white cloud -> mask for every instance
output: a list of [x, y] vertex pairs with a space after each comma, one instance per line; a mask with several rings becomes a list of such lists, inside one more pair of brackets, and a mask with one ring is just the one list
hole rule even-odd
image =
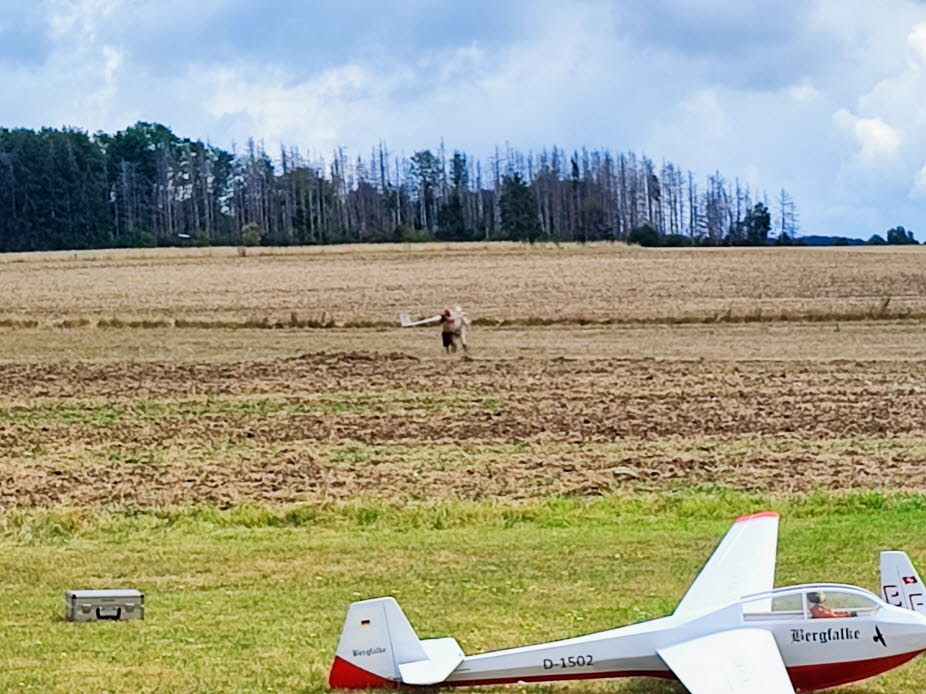
[[921, 213], [910, 201], [926, 199], [926, 167], [921, 166], [926, 156], [926, 109], [923, 98], [926, 87], [926, 24], [920, 20], [897, 28], [896, 37], [906, 37], [906, 43], [881, 43], [884, 53], [900, 58], [871, 85], [858, 90], [854, 106], [838, 109], [833, 117], [834, 123], [854, 146], [854, 150], [843, 159], [836, 177], [835, 197], [844, 201], [847, 206], [865, 206], [869, 216], [880, 213], [882, 229], [899, 224], [912, 225]]
[[459, 78], [465, 78], [486, 68], [486, 52], [474, 41], [469, 46], [464, 46], [453, 51], [436, 65], [440, 82], [449, 82]]
[[53, 38], [70, 44], [79, 45], [87, 43], [93, 43], [97, 41], [99, 31], [107, 20], [123, 4], [122, 0], [50, 0], [47, 4], [49, 11], [49, 28]]
[[898, 153], [902, 139], [902, 133], [878, 117], [860, 117], [843, 108], [838, 110], [833, 116], [834, 122], [840, 127], [851, 134], [858, 147], [853, 157], [857, 163], [866, 166], [882, 164], [894, 158]]
[[860, 145], [859, 157], [863, 163], [876, 163], [895, 156], [898, 152], [902, 139], [902, 134], [896, 129], [886, 123], [881, 118], [875, 117], [873, 118], [857, 118], [855, 124], [855, 133]]
[[717, 89], [712, 88], [697, 91], [682, 102], [682, 109], [693, 121], [696, 131], [705, 132], [713, 137], [723, 137], [729, 134], [729, 124], [727, 115], [718, 97]]
[[357, 65], [349, 64], [325, 71], [310, 80], [293, 82], [291, 75], [281, 69], [265, 71], [244, 67], [216, 67], [187, 77], [203, 91], [205, 110], [214, 117], [244, 116], [243, 124], [248, 130], [235, 133], [240, 140], [250, 136], [266, 139], [271, 142], [307, 143], [314, 148], [330, 149], [338, 144], [345, 125], [350, 122], [352, 109], [368, 109], [371, 103], [388, 91], [388, 82], [383, 75], [376, 75]]
[[921, 65], [926, 65], [926, 23], [920, 23], [913, 27], [907, 39], [909, 48], [914, 59]]
[[87, 93], [83, 100], [83, 107], [89, 112], [89, 120], [105, 120], [111, 111], [118, 96], [120, 72], [124, 59], [124, 52], [118, 47], [103, 44], [99, 49], [99, 54], [95, 61], [99, 66], [101, 79], [97, 88]]
[[924, 164], [922, 168], [915, 174], [912, 187], [908, 195], [912, 199], [922, 199], [926, 198], [926, 164]]
[[821, 95], [820, 91], [809, 81], [805, 80], [804, 82], [793, 86], [787, 91], [792, 100], [799, 103], [808, 103], [817, 100]]

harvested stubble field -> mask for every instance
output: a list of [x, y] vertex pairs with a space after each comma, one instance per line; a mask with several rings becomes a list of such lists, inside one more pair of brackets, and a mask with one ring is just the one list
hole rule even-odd
[[71, 325], [204, 326], [322, 325], [377, 326], [392, 324], [399, 310], [428, 316], [448, 302], [461, 303], [482, 323], [516, 325], [593, 323], [770, 320], [926, 316], [926, 272], [920, 247], [717, 249], [644, 249], [618, 245], [463, 245], [365, 246], [315, 249], [257, 250], [242, 258], [232, 249], [177, 249], [162, 251], [51, 253], [0, 258], [0, 321], [14, 327], [55, 324]]
[[[502, 246], [261, 250], [240, 258], [233, 249], [0, 256], [0, 690], [75, 692], [319, 692], [345, 604], [361, 596], [393, 591], [428, 635], [455, 634], [469, 651], [573, 634], [665, 613], [731, 517], [768, 504], [786, 512], [780, 581], [834, 579], [873, 584], [875, 549], [896, 545], [926, 566], [926, 339], [926, 282], [920, 249], [643, 250], [618, 246], [529, 248]], [[73, 629], [58, 617], [61, 590], [135, 583], [148, 592], [151, 618], [144, 624]], [[423, 315], [459, 301], [479, 320], [470, 357], [442, 357], [435, 329], [386, 329], [400, 309]], [[854, 691], [912, 693], [926, 688], [926, 667], [917, 664]], [[675, 692], [662, 685], [584, 683], [585, 691]]]

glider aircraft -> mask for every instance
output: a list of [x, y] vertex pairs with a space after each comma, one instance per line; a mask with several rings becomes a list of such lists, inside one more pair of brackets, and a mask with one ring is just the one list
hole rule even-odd
[[671, 616], [574, 638], [466, 656], [454, 638], [420, 640], [394, 598], [388, 596], [350, 604], [329, 677], [331, 689], [438, 687], [640, 676], [679, 680], [692, 694], [783, 694], [827, 688], [873, 676], [905, 663], [926, 649], [926, 600], [920, 578], [905, 552], [882, 552], [880, 558], [882, 598], [860, 587], [840, 584], [809, 584], [773, 589], [779, 517], [772, 512], [744, 516], [734, 522]]

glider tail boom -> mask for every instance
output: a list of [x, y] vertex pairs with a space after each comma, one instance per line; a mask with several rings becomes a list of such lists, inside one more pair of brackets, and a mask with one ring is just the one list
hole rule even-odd
[[350, 604], [329, 677], [329, 686], [334, 689], [394, 688], [403, 685], [430, 685], [443, 681], [463, 660], [463, 653], [456, 641], [451, 638], [420, 640], [394, 597], [383, 597]]
[[882, 596], [889, 604], [913, 610], [921, 614], [926, 614], [926, 596], [921, 578], [906, 553], [901, 551], [886, 551], [880, 553], [880, 567]]

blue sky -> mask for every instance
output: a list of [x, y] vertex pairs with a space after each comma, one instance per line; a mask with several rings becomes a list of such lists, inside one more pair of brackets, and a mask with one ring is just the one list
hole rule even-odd
[[117, 131], [138, 120], [165, 122], [178, 133], [227, 147], [255, 136], [271, 147], [281, 141], [321, 155], [342, 144], [352, 153], [365, 153], [382, 138], [395, 151], [435, 147], [443, 136], [448, 144], [484, 157], [506, 141], [519, 148], [604, 146], [673, 161], [702, 175], [715, 169], [773, 193], [784, 185], [799, 204], [803, 232], [866, 237], [900, 223], [926, 237], [926, 1], [907, 0], [389, 0], [0, 0], [0, 126], [72, 125], [89, 130]]

